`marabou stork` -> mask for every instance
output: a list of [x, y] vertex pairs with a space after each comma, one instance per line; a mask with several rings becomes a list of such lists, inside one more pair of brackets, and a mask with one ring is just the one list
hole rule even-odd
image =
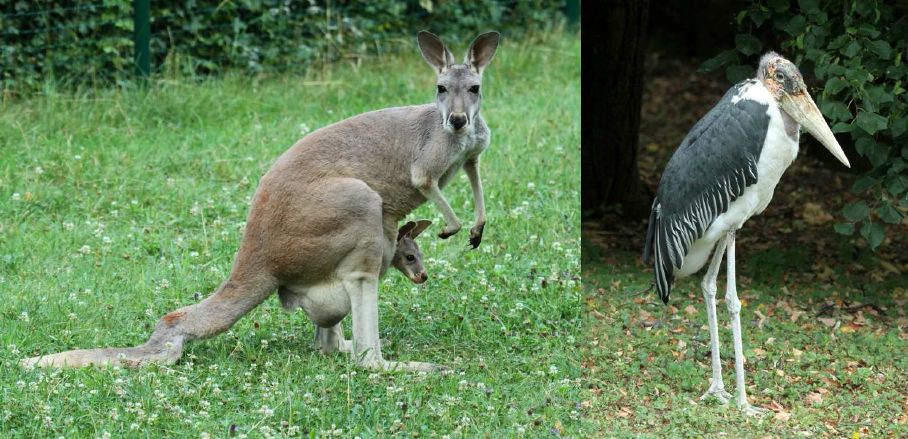
[[749, 415], [766, 411], [749, 405], [745, 392], [742, 343], [739, 313], [741, 306], [735, 287], [735, 233], [748, 218], [765, 210], [782, 175], [798, 153], [799, 133], [801, 125], [846, 166], [850, 165], [845, 155], [809, 94], [797, 66], [776, 53], [770, 52], [761, 57], [756, 78], [737, 83], [691, 130], [674, 153], [663, 173], [650, 216], [643, 257], [645, 263], [653, 263], [656, 288], [663, 302], [667, 303], [675, 277], [683, 277], [701, 270], [712, 252], [712, 258], [701, 285], [706, 304], [711, 343], [712, 381], [702, 400], [712, 396], [726, 404], [732, 396], [725, 390], [721, 373], [716, 312], [716, 281], [723, 254], [727, 254], [727, 278], [726, 303], [730, 315], [734, 345], [737, 405]]

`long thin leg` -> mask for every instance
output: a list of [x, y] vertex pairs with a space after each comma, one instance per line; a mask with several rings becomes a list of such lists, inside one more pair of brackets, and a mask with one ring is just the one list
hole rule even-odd
[[712, 367], [712, 379], [708, 391], [699, 398], [703, 401], [712, 395], [723, 404], [727, 404], [732, 396], [725, 390], [722, 376], [716, 308], [717, 278], [723, 255], [725, 254], [726, 237], [722, 237], [716, 244], [712, 259], [701, 285], [706, 305], [709, 326]]
[[738, 407], [744, 411], [747, 415], [757, 415], [767, 412], [764, 409], [751, 406], [747, 400], [745, 389], [744, 366], [744, 359], [741, 330], [740, 317], [740, 313], [741, 305], [736, 292], [735, 271], [735, 253], [734, 249], [735, 237], [735, 231], [730, 231], [727, 236], [727, 281], [726, 300], [731, 319], [734, 349], [735, 355], [735, 370], [737, 397], [736, 402]]

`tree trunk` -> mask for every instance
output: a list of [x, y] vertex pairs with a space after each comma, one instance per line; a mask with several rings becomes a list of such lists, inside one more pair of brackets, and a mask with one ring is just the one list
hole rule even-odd
[[623, 216], [629, 218], [644, 218], [648, 216], [652, 199], [641, 183], [637, 166], [638, 136], [641, 112], [644, 48], [649, 6], [649, 0], [608, 0], [583, 10], [582, 21], [582, 68], [583, 100], [581, 132], [582, 136], [582, 216], [589, 218], [601, 215], [604, 209], [618, 206]]

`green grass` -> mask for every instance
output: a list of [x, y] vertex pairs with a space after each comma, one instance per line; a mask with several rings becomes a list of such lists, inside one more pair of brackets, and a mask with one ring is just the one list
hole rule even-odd
[[[698, 399], [708, 388], [710, 375], [709, 344], [705, 310], [699, 288], [700, 274], [676, 282], [669, 308], [663, 305], [654, 292], [639, 294], [651, 283], [652, 271], [641, 264], [637, 252], [604, 248], [583, 239], [583, 278], [588, 317], [585, 323], [591, 338], [584, 357], [585, 373], [590, 376], [584, 404], [603, 436], [613, 437], [831, 437], [899, 437], [908, 435], [908, 341], [906, 312], [908, 276], [884, 271], [873, 258], [838, 258], [833, 248], [826, 254], [809, 252], [810, 246], [785, 246], [786, 239], [753, 236], [746, 225], [740, 235], [737, 257], [738, 293], [742, 300], [742, 321], [747, 393], [752, 404], [777, 410], [762, 418], [744, 417], [733, 405], [723, 406], [714, 400], [703, 402]], [[720, 275], [717, 312], [719, 320], [725, 389], [734, 394], [734, 358], [724, 298], [724, 269]], [[859, 304], [874, 304], [879, 308], [863, 307]]]
[[[228, 273], [255, 184], [275, 158], [306, 132], [367, 110], [428, 102], [433, 98], [434, 78], [415, 48], [409, 53], [373, 60], [359, 67], [340, 63], [305, 76], [258, 78], [231, 76], [209, 81], [160, 80], [144, 91], [114, 90], [86, 93], [56, 93], [2, 105], [0, 120], [0, 437], [158, 437], [225, 437], [231, 430], [254, 438], [274, 435], [335, 437], [531, 437], [579, 434], [581, 308], [579, 221], [579, 37], [556, 33], [532, 42], [505, 41], [485, 75], [484, 116], [495, 135], [482, 163], [489, 221], [480, 250], [467, 251], [467, 230], [444, 242], [429, 232], [420, 238], [431, 280], [418, 288], [392, 270], [380, 285], [380, 335], [392, 342], [383, 350], [387, 359], [430, 361], [452, 366], [453, 374], [373, 373], [353, 366], [345, 356], [317, 354], [312, 347], [313, 328], [303, 313], [285, 314], [274, 297], [265, 302], [222, 336], [191, 344], [184, 358], [174, 366], [139, 369], [22, 370], [16, 364], [22, 357], [77, 348], [135, 345], [144, 341], [161, 315], [210, 294]], [[466, 177], [459, 177], [444, 191], [466, 226], [472, 217], [472, 199]], [[424, 205], [411, 218], [433, 218], [432, 232], [440, 230], [440, 214]]]

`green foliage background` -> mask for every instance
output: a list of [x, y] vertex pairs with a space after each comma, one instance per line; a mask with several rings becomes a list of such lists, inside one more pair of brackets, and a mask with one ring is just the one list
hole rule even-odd
[[735, 48], [721, 53], [702, 64], [705, 71], [724, 67], [729, 80], [736, 82], [753, 75], [755, 61], [763, 52], [773, 49], [779, 50], [797, 65], [812, 84], [822, 84], [821, 88], [811, 92], [835, 133], [847, 134], [856, 150], [873, 168], [856, 180], [852, 188], [863, 199], [844, 206], [842, 213], [844, 221], [835, 226], [835, 230], [848, 236], [858, 231], [874, 249], [884, 240], [887, 224], [897, 224], [903, 220], [908, 204], [908, 96], [905, 92], [908, 68], [905, 63], [908, 47], [908, 2], [815, 0], [754, 1], [736, 17], [739, 32], [735, 39]]
[[[207, 74], [239, 69], [252, 73], [302, 70], [316, 62], [347, 60], [358, 61], [362, 55], [395, 51], [401, 47], [411, 48], [416, 30], [428, 29], [453, 41], [463, 41], [480, 31], [496, 29], [510, 37], [528, 30], [544, 29], [562, 17], [563, 0], [487, 0], [464, 2], [447, 0], [309, 1], [268, 0], [200, 1], [193, 0], [156, 0], [151, 2], [151, 46], [154, 68], [158, 73], [183, 74]], [[130, 84], [133, 71], [132, 0], [97, 0], [88, 2], [0, 0], [0, 87], [8, 93], [40, 88], [50, 82], [71, 85]]]

